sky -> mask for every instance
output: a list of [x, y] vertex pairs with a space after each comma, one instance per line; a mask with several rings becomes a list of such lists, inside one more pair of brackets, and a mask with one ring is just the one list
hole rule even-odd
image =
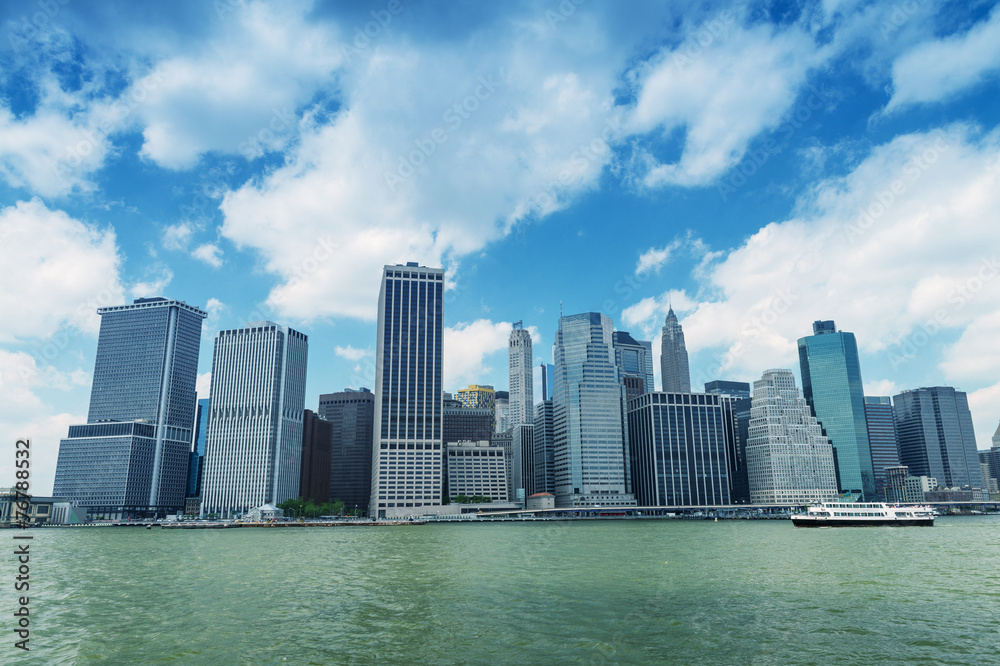
[[950, 385], [968, 393], [979, 448], [988, 448], [1000, 415], [1000, 231], [1000, 5], [989, 2], [876, 2], [618, 3], [575, 0], [494, 3], [381, 0], [370, 3], [255, 2], [251, 0], [151, 3], [41, 0], [0, 4], [0, 478], [13, 479], [14, 439], [32, 437], [32, 492], [50, 493], [60, 440], [70, 424], [86, 422], [102, 307], [152, 295], [178, 299], [206, 310], [197, 389], [208, 397], [213, 341], [219, 331], [267, 318], [310, 336], [306, 407], [316, 409], [319, 394], [373, 384], [377, 298], [383, 265], [412, 261], [446, 268], [445, 390], [478, 383], [507, 389], [507, 335], [517, 320], [533, 333], [535, 363], [550, 362], [559, 315], [600, 310], [635, 337], [653, 341], [657, 386], [660, 329], [671, 304], [685, 331], [694, 389], [713, 379], [754, 381], [768, 368], [790, 368], [799, 376], [796, 342], [821, 318], [857, 335], [866, 394], [883, 396], [922, 386]]

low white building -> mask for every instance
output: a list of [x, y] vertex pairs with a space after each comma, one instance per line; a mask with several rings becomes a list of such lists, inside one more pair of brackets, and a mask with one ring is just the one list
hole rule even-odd
[[247, 514], [247, 519], [253, 522], [265, 522], [274, 519], [279, 519], [283, 517], [283, 511], [270, 504], [264, 504], [250, 510]]

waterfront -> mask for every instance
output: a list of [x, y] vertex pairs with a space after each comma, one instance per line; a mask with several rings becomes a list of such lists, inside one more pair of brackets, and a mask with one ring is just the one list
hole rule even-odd
[[[941, 517], [933, 528], [854, 528], [801, 530], [784, 521], [603, 521], [422, 525], [406, 529], [196, 530], [32, 529], [31, 663], [471, 663], [848, 663], [894, 662], [945, 663], [996, 662], [1000, 640], [995, 622], [1000, 601], [1000, 516]], [[1, 654], [11, 654], [10, 638]]]

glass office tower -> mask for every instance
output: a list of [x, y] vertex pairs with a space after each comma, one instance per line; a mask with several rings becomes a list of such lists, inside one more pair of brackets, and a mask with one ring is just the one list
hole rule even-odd
[[205, 447], [209, 412], [209, 399], [199, 399], [197, 405], [196, 421], [193, 445], [190, 453], [187, 486], [187, 497], [200, 497], [203, 479]]
[[968, 486], [980, 488], [984, 486], [971, 414], [966, 394], [951, 387], [928, 387], [905, 391], [893, 397], [900, 451], [900, 463], [909, 467], [911, 476], [927, 476], [937, 479], [939, 485], [950, 488]]
[[865, 396], [865, 409], [867, 428], [875, 478], [876, 490], [880, 498], [885, 498], [888, 485], [888, 480], [885, 470], [890, 467], [895, 467], [900, 465], [894, 413], [890, 396]]
[[816, 321], [813, 325], [814, 335], [798, 339], [799, 357], [804, 397], [833, 447], [839, 487], [842, 493], [852, 493], [868, 500], [876, 499], [874, 473], [867, 430], [862, 382], [857, 344], [853, 333], [838, 331], [833, 321]]
[[369, 516], [387, 518], [426, 513], [421, 507], [442, 506], [444, 455], [442, 444], [442, 385], [444, 269], [427, 268], [410, 261], [405, 265], [388, 265], [384, 267], [379, 299], [377, 332], [375, 404], [375, 432], [373, 436], [372, 487]]
[[201, 334], [201, 321], [208, 313], [183, 302], [157, 297], [135, 299], [134, 304], [100, 308], [101, 322], [87, 425], [70, 425], [68, 437], [60, 442], [53, 494], [87, 508], [89, 514], [114, 518], [160, 515], [184, 509], [189, 458], [195, 416], [197, 368]]
[[374, 413], [374, 394], [368, 389], [363, 387], [358, 390], [347, 388], [341, 392], [319, 395], [319, 414], [333, 425], [330, 482], [330, 499], [343, 501], [347, 511], [367, 513], [371, 492], [371, 471]]

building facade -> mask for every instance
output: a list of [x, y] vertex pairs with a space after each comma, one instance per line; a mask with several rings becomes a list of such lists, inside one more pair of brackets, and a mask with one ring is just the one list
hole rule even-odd
[[509, 393], [510, 427], [533, 423], [534, 400], [533, 393], [533, 364], [532, 341], [530, 332], [523, 328], [522, 322], [516, 322], [510, 334], [508, 344], [509, 370]]
[[402, 265], [384, 266], [379, 298], [376, 357], [377, 361], [374, 411], [376, 418], [373, 442], [371, 495], [369, 515], [378, 518], [390, 518], [423, 513], [420, 507], [440, 507], [442, 503], [444, 463], [442, 436], [442, 400], [444, 269], [420, 267], [415, 261]]
[[220, 331], [216, 337], [213, 357], [209, 417], [201, 514], [225, 517], [241, 515], [266, 503], [274, 505], [299, 496], [308, 341], [307, 336], [293, 329], [268, 321], [250, 322], [243, 328]]
[[553, 403], [550, 398], [535, 405], [534, 426], [533, 436], [534, 442], [534, 486], [536, 494], [542, 492], [550, 494], [554, 497], [555, 485], [554, 452], [554, 420]]
[[208, 313], [182, 302], [159, 297], [136, 299], [132, 304], [100, 308], [101, 323], [87, 424], [70, 426], [67, 439], [61, 439], [52, 493], [88, 510], [90, 514], [117, 518], [163, 515], [183, 510], [187, 486], [189, 461], [195, 418], [197, 368], [201, 334], [201, 322]]
[[894, 413], [890, 396], [865, 396], [865, 415], [877, 496], [885, 499], [888, 482], [885, 469], [900, 465]]
[[501, 433], [509, 431], [511, 427], [510, 420], [509, 391], [496, 391], [495, 398], [495, 433]]
[[318, 504], [330, 502], [333, 425], [311, 410], [305, 409], [303, 415], [303, 428], [300, 473], [300, 480], [298, 496]]
[[558, 507], [605, 506], [634, 506], [635, 498], [627, 489], [622, 421], [623, 388], [619, 380], [612, 342], [612, 321], [601, 313], [583, 313], [561, 317], [554, 345], [553, 357], [555, 362], [553, 409], [555, 484], [556, 503]]
[[892, 398], [896, 420], [901, 464], [908, 466], [912, 475], [933, 477], [945, 487], [970, 486], [980, 488], [984, 486], [979, 461], [972, 419], [966, 394], [951, 387], [926, 387], [902, 392]]
[[492, 409], [466, 407], [461, 403], [454, 400], [450, 401], [446, 400], [443, 407], [442, 418], [443, 442], [446, 444], [461, 441], [476, 441], [489, 440], [494, 430], [494, 413]]
[[834, 450], [839, 487], [842, 493], [850, 493], [870, 501], [876, 499], [875, 480], [865, 415], [865, 404], [857, 344], [854, 334], [836, 330], [834, 321], [816, 321], [813, 325], [814, 335], [798, 339], [798, 348], [803, 387], [803, 394]]
[[637, 504], [641, 506], [731, 505], [728, 453], [736, 436], [730, 398], [721, 395], [653, 392], [641, 395], [629, 402], [629, 440], [631, 452], [632, 482]]
[[332, 501], [344, 501], [346, 511], [359, 514], [366, 514], [371, 495], [371, 472], [374, 419], [374, 394], [368, 389], [363, 387], [357, 390], [347, 388], [340, 392], [319, 395], [319, 414], [331, 424], [332, 432], [330, 482], [329, 496]]
[[512, 456], [511, 465], [512, 473], [511, 486], [513, 490], [512, 501], [523, 503], [527, 497], [536, 492], [534, 466], [535, 461], [534, 440], [534, 424], [521, 424], [514, 426], [511, 430], [511, 440]]
[[209, 399], [199, 399], [197, 405], [194, 436], [189, 459], [189, 465], [186, 498], [200, 497], [203, 480], [205, 448], [209, 410]]
[[503, 447], [491, 444], [488, 440], [480, 442], [461, 442], [448, 444], [446, 450], [448, 485], [448, 496], [452, 499], [460, 495], [470, 497], [488, 497], [494, 502], [508, 502], [507, 490], [508, 486], [507, 472]]
[[668, 312], [662, 332], [661, 343], [661, 373], [662, 391], [667, 392], [677, 392], [690, 393], [691, 389], [688, 357], [683, 330], [676, 317], [671, 307]]
[[731, 415], [735, 422], [735, 437], [730, 444], [728, 455], [731, 500], [733, 504], [746, 504], [750, 502], [748, 473], [746, 459], [746, 448], [749, 436], [749, 425], [752, 402], [750, 384], [746, 382], [718, 380], [705, 383], [705, 393], [731, 397]]
[[752, 504], [783, 505], [800, 505], [837, 499], [839, 495], [837, 485], [832, 448], [806, 402], [800, 395], [791, 370], [773, 369], [764, 372], [762, 378], [754, 382], [748, 440], [746, 451], [750, 498]]

